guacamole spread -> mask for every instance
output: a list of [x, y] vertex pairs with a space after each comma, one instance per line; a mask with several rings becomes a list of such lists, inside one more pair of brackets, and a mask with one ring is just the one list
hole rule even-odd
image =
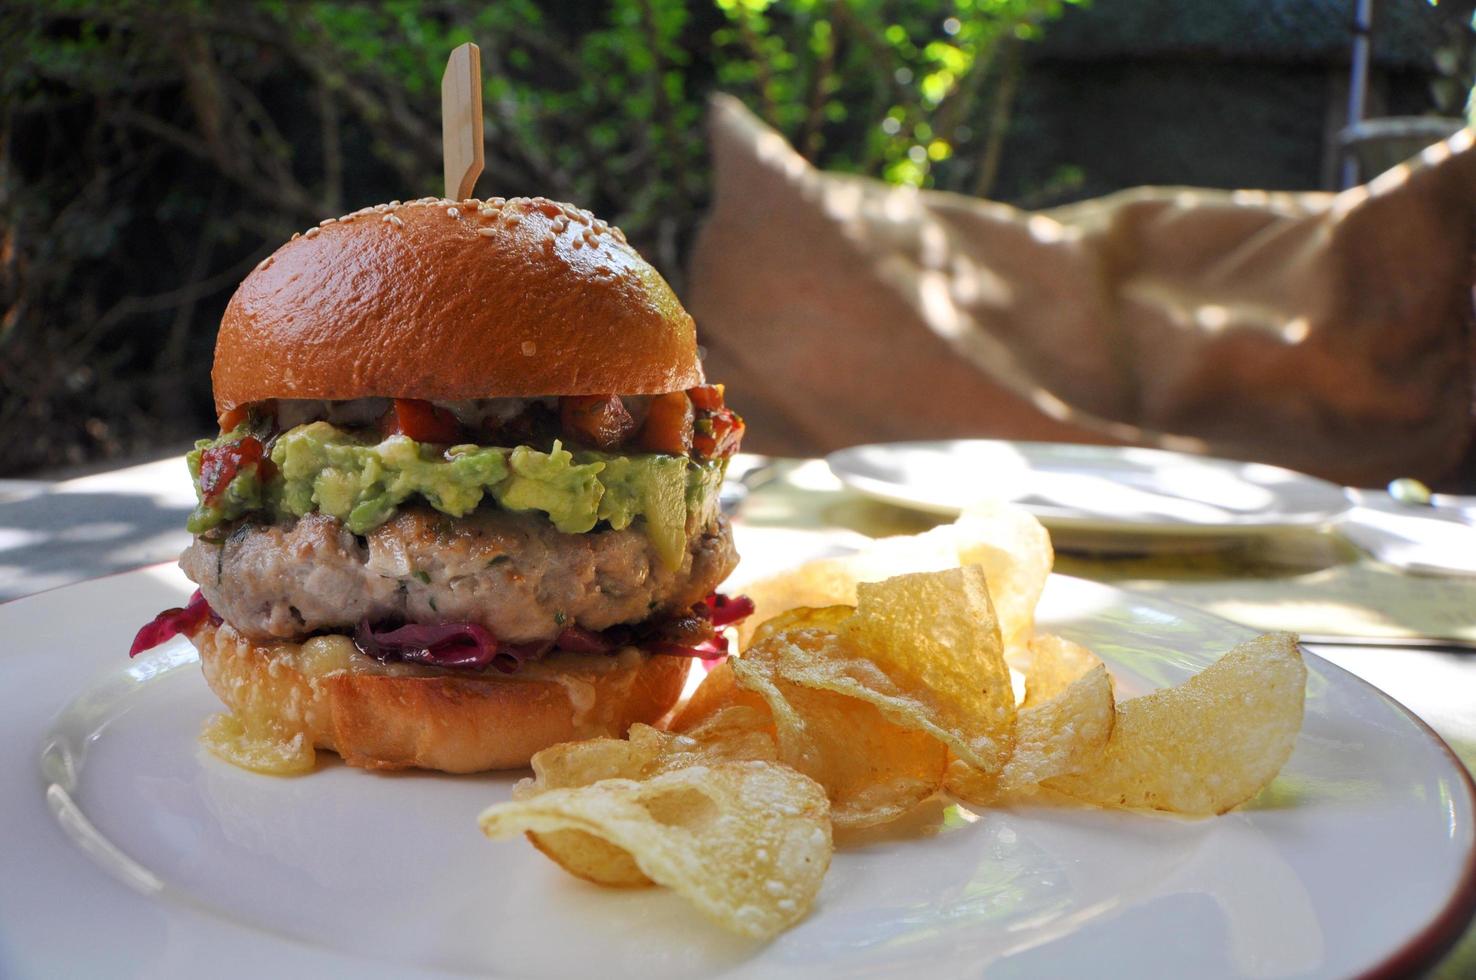
[[563, 533], [585, 533], [602, 521], [619, 530], [640, 522], [665, 565], [678, 567], [687, 548], [687, 528], [705, 526], [716, 513], [725, 460], [697, 461], [686, 457], [657, 454], [615, 455], [592, 451], [571, 452], [556, 441], [548, 453], [525, 446], [512, 448], [460, 445], [441, 451], [399, 434], [376, 443], [366, 442], [325, 421], [301, 425], [280, 434], [270, 449], [270, 467], [261, 462], [242, 467], [207, 504], [199, 487], [202, 454], [243, 437], [243, 429], [198, 443], [187, 459], [200, 503], [187, 521], [188, 530], [197, 534], [252, 511], [265, 511], [276, 517], [299, 517], [315, 510], [340, 519], [351, 532], [362, 535], [390, 518], [401, 503], [416, 497], [448, 515], [465, 516], [487, 499], [506, 510], [542, 512]]

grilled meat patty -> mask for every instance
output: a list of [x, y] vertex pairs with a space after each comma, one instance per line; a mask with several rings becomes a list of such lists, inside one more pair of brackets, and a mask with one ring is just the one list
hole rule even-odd
[[197, 538], [181, 556], [180, 567], [196, 582], [214, 610], [240, 632], [257, 641], [295, 640], [319, 631], [347, 632], [366, 616], [371, 622], [478, 622], [503, 641], [518, 642], [553, 640], [566, 625], [595, 630], [683, 611], [712, 591], [737, 564], [729, 526], [723, 516], [692, 536], [680, 569], [663, 566], [640, 527], [575, 534], [560, 533], [542, 516], [487, 509], [456, 519], [424, 507], [403, 508], [392, 520], [357, 538], [337, 520], [315, 512], [286, 525], [243, 521], [221, 539]]

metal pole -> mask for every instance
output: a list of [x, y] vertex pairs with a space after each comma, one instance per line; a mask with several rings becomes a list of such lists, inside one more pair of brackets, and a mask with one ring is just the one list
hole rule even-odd
[[1358, 161], [1351, 144], [1355, 129], [1364, 117], [1368, 84], [1374, 0], [1357, 0], [1353, 34], [1352, 67], [1349, 88], [1346, 125], [1340, 140], [1342, 160], [1340, 183], [1343, 189], [1350, 187], [1360, 179]]

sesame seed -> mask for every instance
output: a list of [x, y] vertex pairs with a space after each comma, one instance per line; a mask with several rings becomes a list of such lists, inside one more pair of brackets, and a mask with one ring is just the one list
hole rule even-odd
[[318, 227], [325, 227], [333, 223], [335, 223], [340, 219], [333, 217], [329, 217], [319, 222]]
[[458, 218], [460, 214], [459, 208], [454, 207], [449, 207], [446, 209], [446, 213], [449, 217]]
[[316, 227], [306, 230], [304, 237], [310, 239], [316, 237], [320, 232], [320, 228]]
[[521, 351], [524, 356], [534, 356], [536, 353], [536, 343], [529, 341], [524, 341], [521, 345]]
[[294, 241], [301, 237], [301, 233], [294, 232], [290, 240]]
[[352, 221], [358, 216], [355, 214], [350, 214], [343, 216], [338, 219], [339, 223], [347, 223]]
[[395, 215], [388, 215], [387, 217], [393, 226], [397, 228], [402, 227], [404, 223], [402, 219]]
[[627, 241], [626, 237], [622, 230], [617, 227], [612, 227], [612, 234], [620, 243], [625, 244]]
[[391, 200], [389, 207], [398, 207], [403, 203], [399, 200]]
[[585, 243], [581, 238], [575, 238], [572, 242], [572, 247], [574, 250], [578, 250], [582, 248]]
[[596, 234], [602, 234], [606, 232], [608, 228], [607, 223], [600, 219], [596, 219], [593, 224], [593, 228]]
[[484, 227], [477, 230], [477, 235], [485, 237], [495, 237], [498, 233], [497, 229], [490, 227]]

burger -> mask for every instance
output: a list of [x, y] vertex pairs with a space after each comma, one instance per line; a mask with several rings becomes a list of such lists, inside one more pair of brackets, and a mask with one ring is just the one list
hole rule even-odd
[[279, 772], [311, 768], [316, 748], [332, 750], [353, 766], [467, 772], [524, 766], [535, 751], [569, 739], [623, 734], [632, 723], [657, 721], [677, 701], [692, 661], [724, 653], [721, 629], [752, 607], [714, 592], [738, 561], [718, 490], [745, 428], [717, 385], [705, 384], [692, 321], [669, 287], [612, 226], [573, 206], [542, 198], [481, 200], [428, 199], [368, 207], [297, 234], [242, 281], [221, 322], [211, 375], [220, 432], [187, 456], [198, 499], [180, 566], [199, 588], [186, 607], [166, 611], [140, 631], [133, 653], [184, 632], [199, 651], [205, 679], [229, 711], [207, 726], [206, 744], [239, 765]]

